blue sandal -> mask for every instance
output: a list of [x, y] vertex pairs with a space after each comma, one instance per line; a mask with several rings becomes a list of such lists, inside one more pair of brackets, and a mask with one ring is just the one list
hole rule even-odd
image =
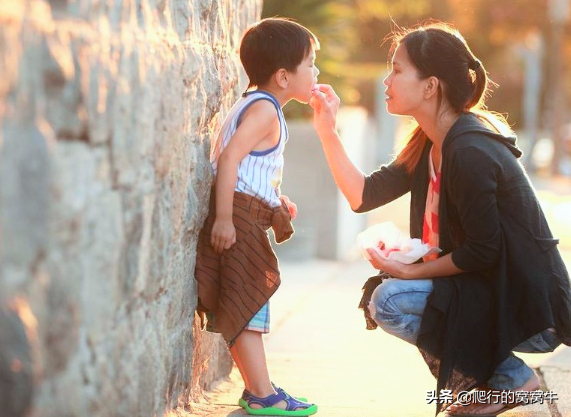
[[[250, 393], [249, 394], [249, 399], [244, 402], [246, 412], [250, 415], [279, 416], [288, 416], [297, 417], [308, 416], [316, 413], [318, 409], [316, 405], [303, 402], [296, 399], [287, 394], [283, 389], [279, 389], [277, 393], [264, 398], [257, 397]], [[286, 405], [285, 409], [275, 407], [273, 406], [281, 401], [285, 401]], [[262, 406], [260, 408], [251, 408], [253, 404]]]
[[[244, 390], [241, 397], [238, 401], [238, 405], [244, 409], [247, 403], [247, 402], [251, 396], [252, 395], [249, 390], [245, 389]], [[272, 382], [271, 383], [272, 386], [276, 392], [285, 391], [281, 388], [277, 386]], [[292, 397], [298, 400], [303, 402], [307, 402], [307, 398], [303, 397]], [[286, 393], [286, 395], [290, 395], [288, 394]]]

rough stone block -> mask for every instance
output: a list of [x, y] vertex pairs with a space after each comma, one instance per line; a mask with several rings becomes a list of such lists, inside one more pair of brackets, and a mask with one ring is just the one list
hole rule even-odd
[[[222, 339], [196, 336], [192, 331], [196, 301], [194, 274], [197, 237], [207, 212], [212, 175], [208, 157], [211, 139], [226, 113], [241, 91], [244, 80], [235, 51], [245, 28], [259, 17], [261, 0], [136, 0], [132, 1], [4, 0], [0, 9], [0, 139], [0, 381], [8, 381], [9, 388], [0, 387], [0, 408], [16, 416], [28, 411], [30, 415], [46, 417], [161, 415], [201, 392], [191, 393], [192, 382], [200, 379], [202, 388], [228, 373], [232, 363]], [[24, 316], [9, 309], [16, 300], [25, 300]]]

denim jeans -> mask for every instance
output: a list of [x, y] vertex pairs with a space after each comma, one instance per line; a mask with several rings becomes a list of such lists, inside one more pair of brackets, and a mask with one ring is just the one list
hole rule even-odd
[[[394, 278], [386, 280], [376, 288], [372, 295], [369, 309], [372, 317], [379, 326], [388, 333], [415, 345], [419, 333], [422, 316], [429, 296], [433, 289], [432, 280], [403, 280]], [[488, 383], [490, 388], [501, 390], [511, 390], [521, 386], [533, 376], [533, 370], [511, 352], [509, 357], [498, 365]], [[546, 330], [534, 336], [515, 347], [514, 351], [526, 353], [543, 353], [553, 351], [561, 342], [555, 333]]]

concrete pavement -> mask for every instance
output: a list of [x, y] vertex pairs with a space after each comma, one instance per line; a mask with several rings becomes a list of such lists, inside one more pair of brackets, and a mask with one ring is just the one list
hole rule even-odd
[[[363, 282], [376, 271], [357, 254], [354, 261], [346, 262], [311, 260], [304, 262], [281, 261], [282, 286], [271, 301], [272, 331], [265, 339], [269, 367], [272, 380], [293, 395], [304, 396], [320, 406], [317, 416], [338, 417], [434, 417], [435, 406], [427, 402], [427, 391], [435, 390], [435, 381], [416, 348], [378, 329], [374, 331], [366, 330], [362, 311], [357, 308]], [[552, 404], [537, 404], [517, 408], [501, 415], [508, 417], [571, 417], [571, 348], [563, 346], [548, 354], [525, 354], [519, 355], [541, 375], [543, 391], [553, 391], [559, 398]], [[554, 233], [562, 239], [561, 250], [571, 271], [571, 218], [561, 215], [571, 203], [571, 188], [566, 188], [567, 194], [553, 189], [555, 182], [540, 184], [539, 193]], [[235, 405], [243, 387], [238, 373], [235, 369], [229, 379], [221, 383], [216, 390], [208, 394], [209, 403], [194, 411], [194, 415], [212, 417], [241, 416], [247, 414]], [[382, 212], [372, 222], [391, 219], [390, 213]]]
[[[265, 339], [271, 378], [293, 395], [302, 395], [319, 405], [318, 416], [337, 417], [434, 417], [434, 404], [427, 404], [427, 391], [435, 389], [435, 382], [417, 349], [378, 329], [373, 331], [366, 330], [362, 313], [357, 307], [363, 281], [375, 271], [365, 261], [359, 260], [347, 263], [309, 261], [304, 263], [282, 262], [283, 284], [272, 300], [273, 331]], [[571, 417], [569, 381], [571, 374], [571, 348], [561, 347], [551, 354], [523, 355], [528, 362], [538, 369], [544, 380], [543, 390], [553, 390], [560, 397], [553, 406], [537, 404], [519, 408], [504, 414], [508, 417]], [[243, 386], [239, 376], [235, 370], [230, 379], [222, 383], [209, 397], [212, 407], [204, 409], [200, 416], [223, 417], [247, 415], [235, 405]]]

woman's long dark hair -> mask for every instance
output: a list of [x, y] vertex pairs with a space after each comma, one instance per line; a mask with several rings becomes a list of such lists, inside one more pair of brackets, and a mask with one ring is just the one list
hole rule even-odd
[[[412, 64], [418, 69], [419, 76], [423, 79], [433, 76], [440, 80], [439, 94], [441, 106], [444, 97], [455, 112], [460, 113], [474, 112], [488, 125], [497, 131], [510, 131], [504, 118], [500, 115], [487, 111], [485, 107], [485, 101], [489, 93], [490, 80], [482, 63], [476, 58], [459, 32], [446, 23], [432, 23], [410, 29], [401, 30], [393, 33], [390, 57], [394, 55], [397, 47], [405, 47]], [[428, 138], [417, 124], [412, 130], [404, 147], [397, 156], [397, 162], [406, 166], [408, 172], [412, 172], [418, 163]]]

